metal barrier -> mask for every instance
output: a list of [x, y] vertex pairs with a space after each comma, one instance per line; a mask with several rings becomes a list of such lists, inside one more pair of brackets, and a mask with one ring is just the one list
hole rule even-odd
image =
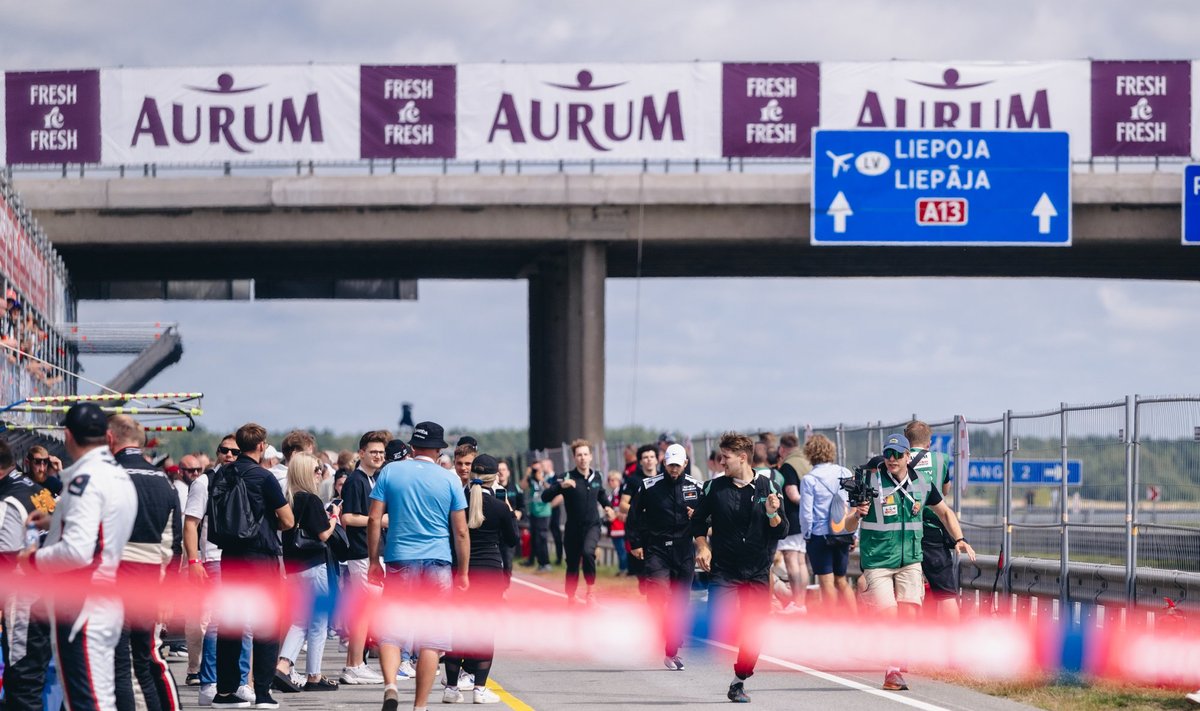
[[[1019, 593], [1054, 598], [1059, 603], [1097, 603], [1158, 608], [1164, 596], [1200, 609], [1200, 396], [1130, 397], [1109, 402], [1079, 405], [1062, 403], [1055, 409], [1028, 413], [1005, 412], [998, 417], [926, 420], [936, 435], [953, 435], [961, 425], [969, 434], [970, 461], [990, 460], [1002, 463], [1003, 475], [1000, 484], [975, 482], [954, 475], [950, 501], [980, 559], [976, 565], [963, 561], [959, 573], [965, 587], [997, 591], [998, 596]], [[837, 444], [839, 462], [851, 468], [880, 452], [884, 435], [905, 429], [906, 422], [781, 427], [777, 432], [822, 433]], [[599, 446], [594, 468], [622, 470], [624, 442]], [[701, 471], [717, 436], [702, 434], [682, 438]], [[1051, 483], [1029, 483], [1029, 461], [1041, 462], [1054, 472]], [[560, 472], [572, 468], [566, 446], [546, 451]], [[1079, 470], [1080, 483], [1071, 483], [1070, 471]], [[950, 452], [955, 461], [963, 461], [964, 452]]]

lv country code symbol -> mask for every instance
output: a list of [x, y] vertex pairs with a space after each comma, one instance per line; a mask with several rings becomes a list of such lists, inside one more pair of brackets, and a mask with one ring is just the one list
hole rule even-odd
[[818, 129], [814, 131], [811, 227], [813, 245], [1071, 246], [1071, 168], [1068, 133], [1045, 131], [833, 130]]

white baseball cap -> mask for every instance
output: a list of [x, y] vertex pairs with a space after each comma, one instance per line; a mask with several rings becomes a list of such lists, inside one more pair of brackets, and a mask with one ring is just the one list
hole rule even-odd
[[679, 444], [671, 444], [666, 450], [664, 458], [664, 465], [676, 464], [683, 465], [687, 462], [687, 454], [685, 448]]
[[262, 456], [263, 459], [282, 459], [282, 456], [279, 452], [273, 445], [267, 445], [264, 452]]

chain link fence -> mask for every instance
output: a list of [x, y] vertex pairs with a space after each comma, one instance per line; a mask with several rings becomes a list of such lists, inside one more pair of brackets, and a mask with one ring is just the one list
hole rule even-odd
[[[963, 583], [1004, 593], [1030, 591], [1066, 602], [1120, 603], [1153, 607], [1167, 596], [1190, 606], [1200, 605], [1200, 396], [1130, 397], [1121, 400], [1083, 405], [1062, 404], [1051, 410], [1027, 413], [1004, 412], [997, 417], [927, 420], [934, 434], [933, 447], [957, 459], [962, 444], [954, 436], [960, 422], [966, 430], [969, 452], [967, 472], [955, 465], [947, 498], [982, 562], [962, 570]], [[885, 435], [903, 430], [907, 422], [874, 421], [864, 425], [794, 426], [773, 433], [822, 434], [837, 444], [839, 462], [851, 469], [880, 453]], [[676, 438], [692, 453], [693, 474], [706, 479], [708, 458], [720, 435], [706, 434]], [[629, 451], [642, 443], [608, 442], [599, 446], [593, 468], [622, 472]], [[554, 460], [557, 472], [573, 468], [568, 445], [539, 453]]]

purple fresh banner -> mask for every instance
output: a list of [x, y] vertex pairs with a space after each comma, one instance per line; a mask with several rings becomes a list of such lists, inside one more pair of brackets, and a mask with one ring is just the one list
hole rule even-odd
[[100, 83], [98, 70], [68, 70], [61, 71], [10, 72], [5, 74], [5, 128], [7, 147], [7, 164], [98, 163], [101, 157]]
[[811, 157], [811, 131], [819, 123], [820, 71], [817, 63], [739, 63], [723, 65], [722, 90], [722, 156], [729, 157], [798, 158]]
[[1191, 154], [1191, 63], [1187, 61], [1093, 61], [1091, 65], [1092, 76], [1091, 131], [1093, 156], [1187, 156]]
[[360, 70], [360, 106], [361, 156], [365, 159], [453, 158], [456, 154], [456, 68], [452, 65], [438, 66], [362, 66]]

